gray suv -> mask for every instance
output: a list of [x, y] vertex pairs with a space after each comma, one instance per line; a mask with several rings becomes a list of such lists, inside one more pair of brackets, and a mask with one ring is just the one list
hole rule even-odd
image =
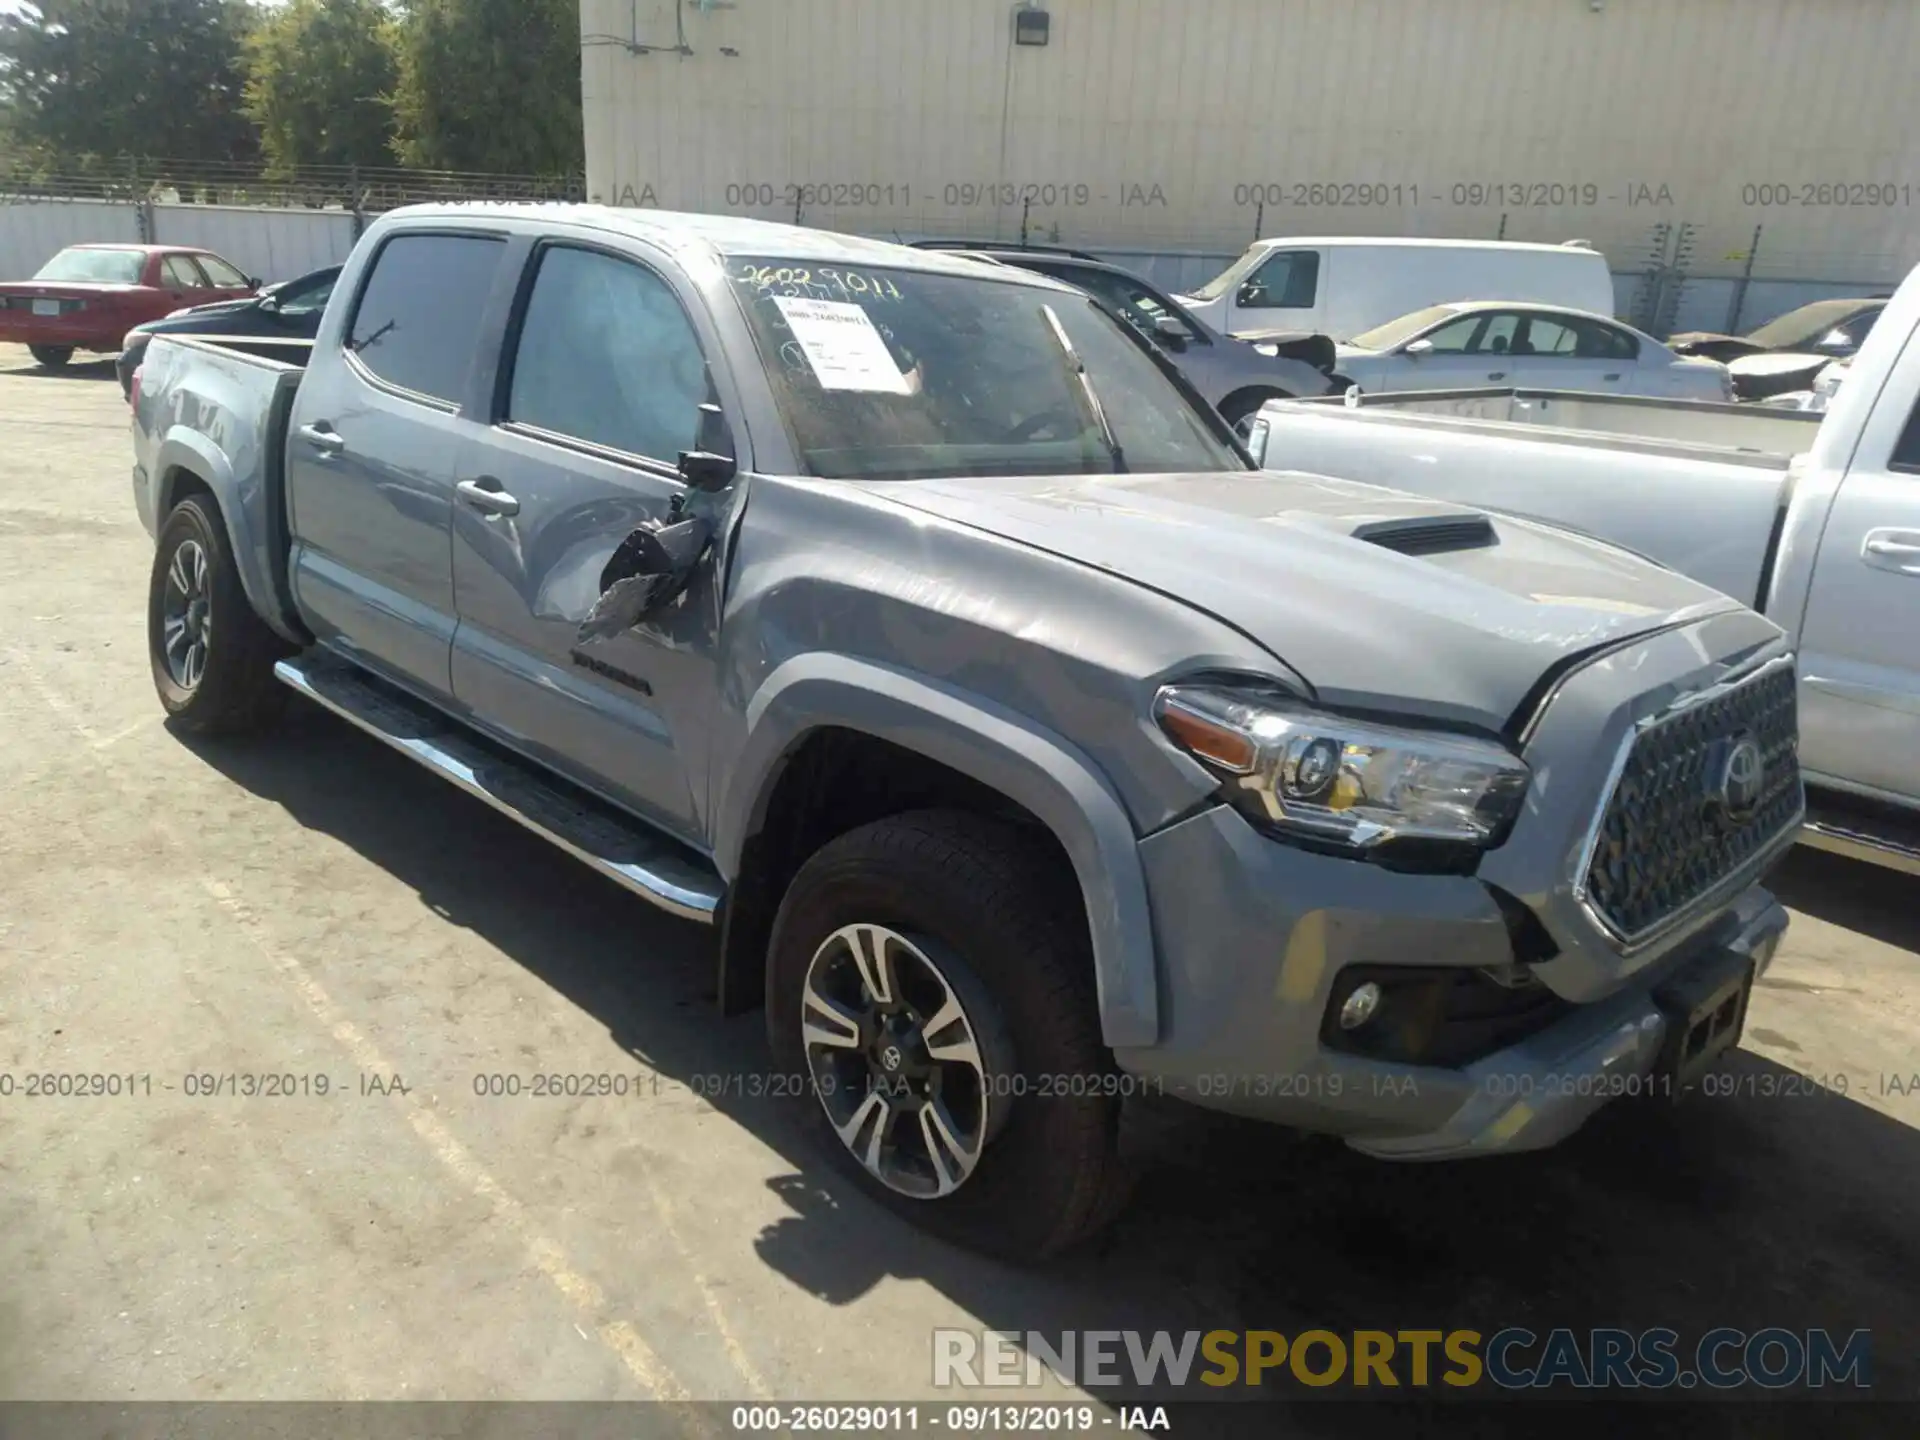
[[915, 1221], [966, 1243], [1031, 1258], [1096, 1231], [1125, 1196], [1121, 1110], [1173, 1099], [1330, 1133], [1377, 1157], [1463, 1157], [1554, 1144], [1615, 1096], [1678, 1093], [1730, 1046], [1787, 918], [1756, 880], [1793, 841], [1801, 816], [1792, 659], [1780, 629], [1731, 599], [1608, 545], [1528, 522], [1312, 475], [1260, 472], [1143, 338], [1079, 290], [1023, 270], [764, 222], [563, 205], [396, 210], [371, 226], [344, 268], [304, 370], [233, 340], [155, 335], [133, 419], [135, 502], [156, 544], [148, 601], [152, 680], [174, 727], [211, 734], [263, 726], [293, 693], [331, 709], [648, 901], [713, 931], [716, 983], [725, 1011], [764, 1007], [773, 1062], [747, 1093], [790, 1097], [852, 1182]]

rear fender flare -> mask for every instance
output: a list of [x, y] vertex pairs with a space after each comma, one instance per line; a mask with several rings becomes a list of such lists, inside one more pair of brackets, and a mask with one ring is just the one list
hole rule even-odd
[[179, 500], [184, 481], [191, 476], [211, 493], [224, 523], [244, 593], [251, 607], [282, 637], [303, 645], [305, 641], [296, 628], [290, 628], [275, 596], [269, 538], [253, 518], [263, 510], [265, 497], [248, 493], [261, 482], [241, 480], [229, 458], [206, 436], [186, 426], [174, 426], [165, 433], [156, 449], [153, 472], [158, 476], [155, 515], [156, 535]]
[[746, 708], [746, 740], [732, 765], [715, 814], [715, 858], [723, 876], [737, 877], [746, 840], [758, 829], [783, 760], [816, 728], [838, 727], [870, 734], [961, 772], [1025, 807], [1053, 833], [1073, 864], [1089, 920], [1102, 1034], [1109, 1047], [1152, 1046], [1159, 1038], [1157, 978], [1147, 891], [1133, 827], [1117, 794], [1085, 756], [1064, 739], [991, 701], [864, 660], [818, 652], [788, 660], [767, 677]]

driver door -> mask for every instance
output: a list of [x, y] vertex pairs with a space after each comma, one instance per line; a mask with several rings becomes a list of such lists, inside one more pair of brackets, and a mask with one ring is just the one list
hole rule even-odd
[[534, 249], [503, 353], [493, 424], [464, 446], [455, 463], [453, 573], [458, 622], [452, 654], [453, 693], [483, 726], [524, 752], [691, 841], [699, 832], [693, 776], [703, 774], [718, 609], [710, 551], [679, 598], [636, 627], [605, 638], [582, 640], [580, 626], [601, 595], [603, 571], [624, 539], [645, 522], [665, 522], [688, 487], [677, 470], [678, 454], [695, 446], [711, 348], [696, 326], [697, 297], [682, 297], [662, 272], [626, 255], [555, 241]]

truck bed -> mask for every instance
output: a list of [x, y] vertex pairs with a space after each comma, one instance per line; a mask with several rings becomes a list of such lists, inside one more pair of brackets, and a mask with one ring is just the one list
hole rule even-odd
[[1607, 446], [1633, 452], [1696, 456], [1704, 449], [1718, 458], [1783, 470], [1794, 455], [1806, 452], [1819, 425], [1818, 414], [1747, 405], [1525, 389], [1463, 389], [1459, 390], [1361, 395], [1351, 407], [1340, 397], [1323, 397], [1294, 403], [1344, 409], [1382, 422], [1405, 418], [1416, 424], [1453, 422], [1470, 433], [1501, 434], [1511, 427], [1527, 427], [1526, 439], [1551, 442]]
[[1763, 604], [1762, 583], [1799, 458], [1813, 445], [1821, 415], [1705, 402], [1669, 401], [1551, 391], [1477, 389], [1270, 402], [1261, 412], [1266, 431], [1260, 457], [1264, 468], [1320, 473], [1533, 518], [1610, 540], [1680, 571], [1749, 604]]
[[270, 338], [181, 336], [155, 335], [141, 367], [141, 385], [133, 423], [136, 500], [149, 533], [157, 534], [177, 495], [176, 478], [183, 470], [204, 478], [213, 490], [235, 538], [236, 561], [243, 587], [255, 608], [285, 639], [301, 639], [287, 575], [291, 532], [285, 504], [284, 470], [287, 429], [296, 390], [313, 342]]

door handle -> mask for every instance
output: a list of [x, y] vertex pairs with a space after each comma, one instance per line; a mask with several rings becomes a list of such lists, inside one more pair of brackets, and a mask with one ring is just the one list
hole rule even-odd
[[462, 481], [456, 485], [457, 492], [470, 506], [485, 513], [508, 516], [517, 514], [520, 507], [517, 499], [502, 489], [499, 482], [488, 476], [478, 480]]
[[339, 453], [346, 448], [346, 440], [323, 422], [301, 426], [298, 434], [313, 448], [325, 454]]
[[1888, 530], [1869, 531], [1862, 548], [1862, 558], [1868, 565], [1909, 575], [1920, 576], [1920, 534]]
[[1498, 381], [1506, 378], [1507, 371], [1495, 371], [1488, 374], [1487, 379], [1494, 381]]
[[1610, 382], [1614, 382], [1619, 381], [1622, 377], [1621, 372], [1611, 372], [1603, 375], [1603, 380]]

